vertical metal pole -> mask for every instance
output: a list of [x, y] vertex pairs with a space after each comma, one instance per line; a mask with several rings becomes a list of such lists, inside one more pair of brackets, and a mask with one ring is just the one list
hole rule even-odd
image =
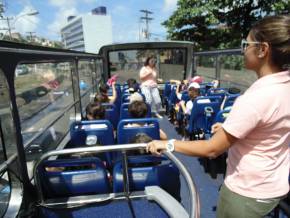
[[122, 151], [123, 158], [122, 161], [123, 168], [122, 166], [123, 172], [123, 179], [124, 189], [124, 193], [127, 199], [129, 199], [130, 191], [129, 181], [128, 168], [128, 163], [126, 151]]
[[[221, 74], [220, 76], [221, 72], [221, 70], [220, 57], [218, 54], [215, 58], [216, 64], [216, 73], [215, 71], [216, 75], [215, 76], [218, 81], [220, 81]], [[220, 87], [220, 82], [219, 85]]]

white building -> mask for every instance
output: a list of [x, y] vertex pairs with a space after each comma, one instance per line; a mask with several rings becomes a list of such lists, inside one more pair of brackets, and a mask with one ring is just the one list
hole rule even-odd
[[90, 53], [98, 53], [99, 49], [104, 45], [111, 44], [112, 42], [112, 29], [111, 16], [104, 14], [100, 14], [92, 13], [88, 14], [74, 17], [74, 16], [68, 18], [68, 21], [66, 25], [62, 27], [61, 32], [62, 41], [67, 49], [89, 52]]

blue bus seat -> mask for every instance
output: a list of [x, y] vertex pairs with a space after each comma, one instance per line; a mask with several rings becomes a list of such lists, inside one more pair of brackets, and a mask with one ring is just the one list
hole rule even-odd
[[181, 96], [181, 100], [186, 102], [190, 100], [190, 98], [188, 92], [189, 91], [183, 91]]
[[231, 107], [228, 107], [224, 109], [219, 111], [216, 115], [214, 120], [213, 124], [218, 122], [223, 123], [227, 117], [227, 116], [231, 110]]
[[224, 104], [224, 108], [231, 106], [232, 106], [237, 98], [238, 96], [239, 98], [240, 94], [230, 94], [226, 96], [226, 99]]
[[[39, 165], [37, 171], [39, 175], [41, 184], [41, 188], [46, 198], [68, 197], [75, 196], [93, 194], [99, 194], [110, 193], [110, 186], [105, 167], [100, 159], [93, 157], [88, 158], [74, 159], [66, 159], [48, 160]], [[61, 168], [69, 167], [72, 168], [61, 171], [50, 171], [46, 168]], [[72, 167], [82, 167], [87, 165], [87, 169], [73, 169]]]
[[[120, 120], [125, 119], [130, 119], [131, 117], [128, 111], [129, 103], [124, 103], [121, 105], [120, 114]], [[146, 102], [147, 108], [147, 113], [146, 117], [150, 118], [152, 116], [151, 112], [151, 108], [149, 104], [147, 103]]]
[[131, 94], [129, 93], [124, 93], [121, 98], [121, 105], [124, 103], [128, 103], [130, 99], [129, 98]]
[[[157, 140], [160, 139], [159, 124], [158, 119], [154, 118], [143, 118], [141, 119], [125, 119], [120, 121], [118, 125], [117, 132], [117, 140], [118, 144], [124, 144], [129, 143], [131, 139], [137, 135], [139, 133], [145, 133], [152, 138]], [[139, 126], [126, 126], [129, 124], [136, 124]]]
[[110, 121], [114, 128], [115, 129], [116, 129], [119, 121], [119, 111], [116, 106], [115, 104], [106, 103], [102, 103], [102, 104], [105, 108], [105, 119]]
[[[189, 117], [189, 121], [187, 129], [190, 135], [196, 131], [202, 130], [207, 133], [210, 132], [210, 129], [213, 122], [214, 118], [220, 109], [221, 101], [221, 97], [219, 96], [208, 96], [204, 97], [198, 97], [194, 100], [193, 107], [191, 113]], [[204, 103], [199, 101], [199, 100], [208, 99], [211, 101], [208, 103]], [[211, 112], [209, 114], [209, 116], [207, 112]]]
[[[111, 145], [115, 144], [115, 142], [112, 124], [107, 120], [89, 120], [91, 121], [86, 121], [76, 122], [72, 123], [70, 127], [70, 136], [71, 138], [70, 143], [70, 147], [86, 146], [87, 142], [94, 138], [95, 137], [96, 144], [105, 145]], [[113, 162], [111, 162], [112, 158], [112, 154], [108, 152], [100, 154], [97, 155], [97, 156], [106, 161], [109, 165]], [[90, 145], [92, 145], [91, 143], [90, 141]]]
[[[164, 157], [158, 157], [150, 155], [144, 155], [142, 156], [128, 156], [128, 171], [129, 179], [130, 191], [143, 191], [147, 185], [148, 186], [156, 185], [162, 188], [178, 200], [180, 200], [180, 183], [179, 172], [176, 166], [171, 163]], [[124, 189], [123, 182], [123, 178], [122, 161], [118, 161], [115, 165], [113, 171], [113, 192], [122, 192]]]
[[102, 145], [110, 145], [115, 144], [114, 141], [113, 127], [111, 123], [107, 120], [88, 120], [90, 121], [86, 121], [76, 122], [72, 123], [70, 127], [70, 135], [71, 139], [70, 144], [74, 146], [81, 146], [86, 145], [87, 136], [88, 136], [92, 135], [97, 136], [98, 142]]
[[219, 96], [221, 97], [221, 101], [222, 101], [227, 93], [227, 90], [223, 88], [212, 88], [207, 91], [207, 96]]

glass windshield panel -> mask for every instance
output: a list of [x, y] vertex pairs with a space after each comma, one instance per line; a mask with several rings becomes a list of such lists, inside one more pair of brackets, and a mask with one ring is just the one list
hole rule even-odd
[[7, 84], [6, 79], [2, 71], [0, 69], [0, 136], [1, 138], [0, 143], [1, 145], [0, 150], [1, 148], [0, 155], [0, 163], [2, 163], [5, 158], [4, 150], [6, 153], [7, 158], [16, 153], [16, 147], [15, 132], [14, 125], [11, 112], [10, 103], [10, 97]]
[[[13, 122], [10, 105], [10, 97], [7, 82], [2, 70], [0, 70], [0, 165], [8, 158], [12, 155], [16, 153], [15, 132]], [[5, 213], [8, 206], [10, 196], [11, 188], [9, 181], [8, 173], [3, 171], [0, 175], [0, 217], [3, 217]]]
[[90, 60], [81, 60], [78, 65], [79, 79], [80, 80], [79, 83], [81, 95], [81, 101], [83, 109], [87, 106], [90, 101], [90, 94], [93, 93], [94, 93], [93, 85], [94, 81], [93, 81], [96, 70], [95, 67], [95, 62]]
[[215, 57], [207, 56], [197, 56], [196, 59], [196, 75], [202, 76], [203, 77], [205, 82], [209, 82], [215, 79], [216, 77], [216, 68], [215, 70], [216, 63], [216, 59]]
[[133, 78], [140, 82], [139, 78], [139, 74], [140, 70], [144, 65], [146, 58], [150, 56], [154, 56], [157, 62], [156, 66], [158, 74], [158, 78], [160, 78], [166, 81], [172, 79], [182, 80], [184, 77], [184, 73], [186, 69], [185, 62], [186, 64], [186, 49], [150, 49], [146, 50], [128, 50], [109, 52], [109, 60], [111, 76], [118, 74], [118, 82], [124, 83], [128, 78]]
[[[23, 136], [24, 144], [39, 132], [41, 132], [62, 113], [67, 107], [73, 103], [73, 93], [71, 76], [72, 66], [71, 62], [66, 62], [62, 63], [48, 63], [19, 65], [16, 70], [15, 75], [15, 79], [16, 99], [21, 121], [22, 135]], [[55, 141], [64, 134], [58, 134], [54, 131], [50, 130], [51, 139]]]
[[242, 55], [224, 55], [219, 58], [221, 69], [221, 75], [220, 86], [225, 88], [234, 87], [241, 89], [241, 91], [245, 91], [257, 78], [256, 73], [252, 71], [246, 70], [244, 67], [244, 60]]

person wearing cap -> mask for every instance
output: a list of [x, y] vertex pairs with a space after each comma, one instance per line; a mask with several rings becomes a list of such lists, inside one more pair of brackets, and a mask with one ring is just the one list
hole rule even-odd
[[[192, 82], [188, 87], [188, 94], [190, 98], [190, 100], [186, 102], [182, 100], [180, 103], [180, 105], [184, 114], [189, 115], [191, 114], [191, 111], [193, 107], [193, 102], [195, 99], [195, 98], [199, 96], [199, 92], [200, 86], [197, 82]], [[180, 97], [181, 100], [181, 96], [177, 96]]]

